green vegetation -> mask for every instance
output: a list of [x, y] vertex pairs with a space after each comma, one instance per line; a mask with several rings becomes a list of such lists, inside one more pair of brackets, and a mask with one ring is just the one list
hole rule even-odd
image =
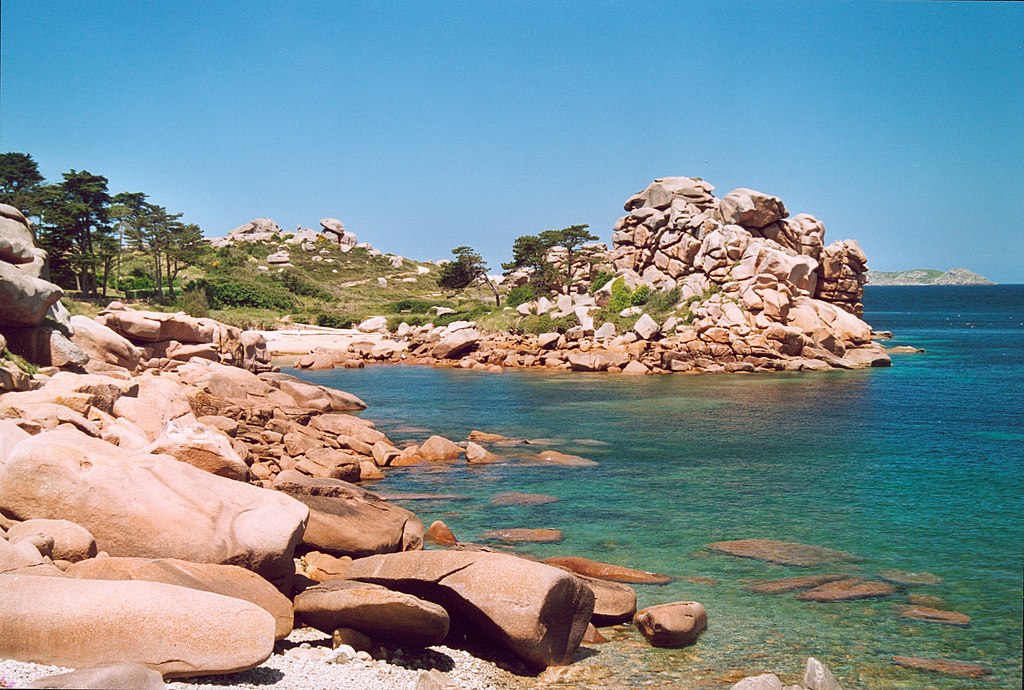
[[497, 288], [487, 276], [488, 268], [481, 255], [468, 246], [460, 246], [451, 251], [457, 260], [447, 263], [442, 267], [438, 281], [439, 288], [458, 293], [474, 283], [485, 286], [491, 291], [495, 300], [495, 306], [500, 307], [500, 295]]
[[[531, 270], [531, 285], [544, 292], [557, 292], [573, 284], [581, 262], [590, 263], [594, 260], [593, 252], [588, 251], [583, 245], [600, 239], [588, 231], [588, 225], [575, 225], [559, 230], [548, 230], [535, 235], [526, 235], [516, 238], [513, 244], [513, 257], [511, 262], [501, 264], [506, 271], [525, 269]], [[561, 247], [565, 254], [561, 273], [547, 259], [549, 252], [556, 247]]]
[[[269, 329], [296, 322], [345, 329], [373, 315], [385, 315], [392, 330], [401, 323], [442, 326], [458, 320], [476, 321], [484, 329], [522, 333], [563, 332], [579, 324], [576, 315], [555, 319], [548, 315], [520, 315], [514, 308], [544, 295], [580, 289], [579, 275], [590, 274], [598, 257], [586, 244], [599, 239], [584, 224], [517, 237], [512, 248], [512, 261], [501, 265], [508, 271], [528, 270], [528, 284], [502, 290], [487, 278], [488, 267], [478, 252], [466, 245], [452, 249], [453, 260], [442, 266], [406, 260], [401, 267], [392, 266], [390, 257], [358, 247], [347, 252], [322, 236], [312, 252], [289, 246], [290, 266], [266, 265], [267, 256], [284, 248], [276, 244], [294, 237], [294, 233], [279, 233], [273, 242], [238, 242], [216, 249], [203, 239], [200, 227], [182, 222], [182, 214], [170, 212], [141, 192], [110, 193], [106, 177], [72, 169], [56, 184], [47, 184], [31, 156], [20, 153], [0, 154], [0, 201], [19, 207], [33, 220], [39, 244], [49, 252], [52, 279], [67, 290], [64, 302], [72, 313], [93, 316], [112, 298], [163, 311], [181, 310], [193, 316], [208, 316], [239, 327]], [[619, 317], [621, 310], [638, 305], [659, 322], [673, 313], [689, 321], [691, 304], [714, 293], [679, 304], [679, 291], [657, 292], [644, 285], [632, 290], [611, 272], [600, 271], [586, 287], [592, 295], [611, 282], [611, 303], [593, 315], [597, 324], [609, 321], [630, 329], [636, 317]], [[557, 247], [557, 264], [548, 260]]]
[[4, 349], [0, 357], [5, 360], [11, 362], [22, 371], [30, 376], [34, 376], [37, 372], [39, 367], [29, 362], [21, 356], [13, 353], [8, 350]]

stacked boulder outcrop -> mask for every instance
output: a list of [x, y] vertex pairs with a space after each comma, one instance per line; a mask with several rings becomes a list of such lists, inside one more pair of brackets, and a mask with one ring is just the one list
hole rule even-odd
[[185, 362], [194, 357], [239, 366], [258, 373], [271, 370], [265, 339], [261, 334], [242, 330], [208, 318], [195, 318], [182, 313], [166, 313], [131, 309], [116, 301], [110, 303], [97, 317], [96, 322], [138, 347], [143, 360], [158, 360], [148, 365], [159, 367], [171, 360]]
[[[30, 223], [21, 212], [9, 205], [0, 204], [0, 337], [3, 341], [0, 354], [5, 348], [33, 363], [45, 366], [81, 366], [89, 357], [71, 341], [70, 314], [58, 303], [63, 293], [60, 287], [44, 279], [46, 272], [46, 252], [36, 247]], [[0, 363], [0, 390], [23, 389], [29, 385], [27, 379], [11, 364]]]
[[783, 295], [769, 294], [772, 306], [784, 309], [800, 297], [815, 298], [836, 305], [858, 317], [862, 312], [863, 285], [867, 282], [866, 256], [855, 241], [847, 240], [824, 246], [825, 225], [807, 213], [791, 217], [780, 198], [745, 188], [733, 190], [720, 199], [712, 195], [715, 187], [703, 180], [685, 177], [658, 178], [643, 191], [630, 197], [623, 207], [629, 212], [615, 224], [612, 259], [616, 269], [633, 271], [646, 282], [661, 288], [683, 287], [684, 292], [699, 294], [710, 284], [717, 284], [742, 296], [747, 309], [755, 313], [765, 310], [757, 304], [764, 290]]

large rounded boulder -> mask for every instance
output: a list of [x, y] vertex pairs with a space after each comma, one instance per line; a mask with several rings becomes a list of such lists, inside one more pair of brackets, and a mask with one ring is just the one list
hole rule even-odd
[[72, 429], [62, 427], [19, 442], [0, 466], [0, 509], [15, 519], [68, 519], [86, 528], [95, 537], [97, 548], [114, 556], [174, 558], [195, 562], [241, 565], [257, 573], [283, 589], [289, 588], [294, 572], [293, 553], [304, 531], [309, 512], [305, 506], [284, 494], [216, 476], [163, 455], [128, 454], [115, 446]]

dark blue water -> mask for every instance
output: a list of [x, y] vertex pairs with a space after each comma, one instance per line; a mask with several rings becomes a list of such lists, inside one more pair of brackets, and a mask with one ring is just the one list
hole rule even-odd
[[[308, 379], [355, 393], [371, 404], [366, 414], [398, 443], [436, 433], [461, 441], [472, 428], [544, 441], [544, 446], [597, 459], [594, 468], [541, 467], [529, 464], [524, 449], [500, 449], [510, 461], [495, 466], [394, 470], [376, 490], [457, 493], [463, 500], [407, 503], [427, 522], [442, 518], [462, 540], [474, 540], [486, 528], [549, 527], [564, 531], [563, 543], [522, 548], [533, 555], [573, 554], [668, 573], [679, 578], [668, 586], [639, 588], [640, 606], [682, 599], [700, 600], [709, 610], [709, 629], [694, 648], [655, 651], [629, 630], [584, 662], [590, 675], [578, 684], [606, 687], [729, 687], [731, 672], [774, 671], [795, 683], [805, 657], [813, 654], [829, 665], [847, 688], [1020, 688], [1021, 676], [1022, 590], [1024, 559], [1024, 286], [867, 288], [865, 317], [876, 329], [896, 332], [887, 345], [914, 345], [927, 353], [893, 355], [893, 368], [829, 373], [633, 377], [513, 371], [500, 374], [395, 366], [301, 374]], [[886, 569], [933, 573], [943, 581], [884, 599], [823, 605], [745, 591], [749, 581], [836, 570], [837, 566], [804, 570], [707, 552], [707, 542], [745, 538], [783, 539], [845, 550], [863, 559], [837, 570], [869, 578]], [[995, 675], [985, 680], [955, 679], [896, 667], [892, 655], [955, 659], [990, 666]], [[905, 621], [898, 613], [913, 592], [940, 598], [946, 607], [973, 617], [968, 628]], [[489, 498], [507, 490], [557, 495], [559, 502], [536, 506], [494, 507]]]

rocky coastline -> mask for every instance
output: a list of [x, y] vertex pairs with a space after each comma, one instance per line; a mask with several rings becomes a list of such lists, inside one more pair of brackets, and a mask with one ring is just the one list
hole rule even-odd
[[[306, 349], [293, 337], [290, 349], [271, 333], [265, 333], [275, 355], [305, 355], [296, 361], [300, 369], [358, 365], [353, 362], [398, 362], [488, 370], [527, 368], [636, 374], [679, 373], [748, 373], [778, 371], [814, 371], [889, 366], [892, 360], [878, 341], [892, 334], [876, 333], [861, 319], [863, 291], [867, 278], [867, 258], [854, 240], [825, 243], [825, 224], [807, 213], [790, 217], [782, 199], [750, 189], [737, 189], [717, 198], [712, 185], [696, 177], [659, 178], [624, 203], [627, 214], [616, 223], [611, 250], [594, 246], [585, 261], [568, 273], [578, 277], [570, 289], [505, 309], [518, 315], [574, 324], [566, 328], [535, 334], [487, 331], [471, 321], [415, 326], [403, 323], [390, 332], [386, 317], [367, 318], [353, 332], [337, 331], [338, 343], [323, 342]], [[640, 305], [623, 307], [615, 321], [597, 321], [599, 312], [614, 303], [617, 295], [637, 293], [671, 295], [678, 302], [658, 321]], [[528, 284], [531, 273], [522, 270], [506, 277], [510, 287]], [[565, 252], [554, 249], [547, 258], [558, 271], [564, 269]], [[596, 290], [591, 280], [603, 271], [610, 278]]]
[[[583, 650], [602, 644], [601, 628], [658, 648], [694, 645], [714, 614], [694, 601], [669, 602], [638, 610], [635, 586], [663, 581], [665, 576], [572, 556], [541, 562], [492, 546], [460, 541], [439, 522], [427, 529], [415, 513], [360, 486], [398, 468], [500, 462], [502, 446], [523, 442], [479, 431], [459, 443], [436, 435], [399, 447], [359, 413], [367, 405], [354, 396], [282, 373], [273, 366], [265, 337], [208, 319], [131, 309], [115, 301], [94, 320], [61, 312], [61, 290], [31, 270], [39, 256], [27, 241], [0, 246], [7, 302], [0, 316], [4, 359], [0, 413], [0, 658], [5, 683], [29, 687], [185, 687], [177, 679], [198, 679], [202, 687], [258, 684], [285, 687], [521, 687], [574, 681]], [[430, 346], [434, 359], [455, 360], [470, 328], [452, 326]], [[538, 447], [528, 462], [583, 468], [595, 465], [585, 458]], [[800, 688], [835, 690], [840, 686], [820, 663], [810, 658]], [[542, 529], [494, 535], [506, 543], [554, 538]], [[735, 679], [735, 688], [782, 688], [777, 676]], [[729, 545], [741, 558], [794, 545]], [[830, 597], [884, 596], [856, 581]], [[29, 238], [27, 221], [4, 209], [6, 216]]]

